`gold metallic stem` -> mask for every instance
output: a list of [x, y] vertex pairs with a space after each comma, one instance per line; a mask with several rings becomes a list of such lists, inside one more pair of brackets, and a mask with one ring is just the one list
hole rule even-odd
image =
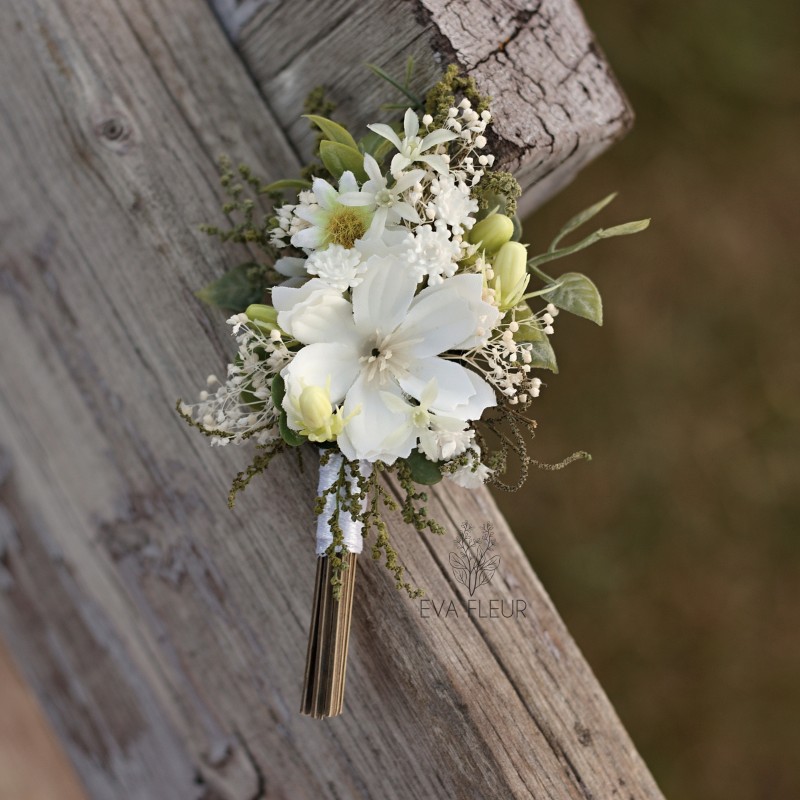
[[357, 553], [346, 553], [343, 558], [347, 566], [341, 573], [342, 582], [340, 600], [333, 599], [330, 560], [327, 556], [318, 557], [314, 596], [307, 654], [301, 713], [319, 719], [340, 714], [343, 708], [348, 650], [357, 562]]

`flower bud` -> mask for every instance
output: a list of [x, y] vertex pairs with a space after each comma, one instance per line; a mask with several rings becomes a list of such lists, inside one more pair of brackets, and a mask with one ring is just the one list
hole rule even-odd
[[480, 244], [486, 255], [492, 255], [510, 240], [514, 231], [513, 221], [507, 216], [497, 213], [493, 213], [475, 224], [469, 233], [468, 241], [473, 244]]
[[250, 304], [245, 311], [246, 316], [252, 321], [257, 323], [262, 327], [272, 330], [278, 328], [277, 321], [278, 313], [275, 308], [269, 305], [259, 304]]
[[527, 272], [527, 250], [522, 244], [509, 241], [502, 245], [493, 260], [492, 267], [495, 276], [492, 284], [499, 309], [504, 312], [516, 306], [521, 300], [530, 278]]
[[328, 392], [323, 388], [316, 386], [307, 386], [301, 391], [298, 401], [300, 414], [304, 427], [311, 431], [319, 431], [329, 424], [333, 411]]

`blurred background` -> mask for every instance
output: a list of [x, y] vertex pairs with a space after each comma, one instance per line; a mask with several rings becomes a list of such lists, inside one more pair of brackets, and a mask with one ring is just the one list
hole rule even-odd
[[[581, 175], [565, 192], [527, 222], [527, 240], [544, 249], [566, 218], [616, 189], [621, 195], [599, 220], [602, 226], [652, 215], [648, 233], [600, 244], [561, 264], [594, 277], [605, 297], [605, 327], [562, 315], [557, 319], [555, 341], [561, 368], [537, 402], [539, 431], [533, 456], [555, 462], [577, 449], [588, 449], [595, 458], [561, 473], [539, 472], [518, 495], [497, 495], [531, 560], [667, 797], [685, 800], [789, 800], [800, 797], [800, 454], [800, 247], [799, 200], [800, 3], [778, 0], [761, 3], [724, 0], [660, 4], [635, 0], [583, 1], [583, 7], [638, 115], [635, 131]], [[18, 750], [0, 752], [0, 798], [79, 797], [70, 770], [0, 647], [0, 740], [18, 742]], [[60, 775], [56, 790], [40, 784], [46, 774]]]
[[592, 276], [604, 294], [605, 327], [561, 314], [554, 339], [560, 367], [535, 407], [539, 427], [533, 456], [553, 462], [580, 448], [592, 452], [592, 463], [578, 462], [561, 473], [537, 472], [518, 495], [496, 494], [537, 571], [667, 797], [685, 800], [787, 800], [800, 797], [800, 220], [800, 4], [793, 2], [744, 3], [727, 0], [662, 4], [633, 0], [584, 1], [583, 8], [638, 116], [629, 138], [615, 146], [526, 224], [527, 240], [542, 250], [569, 216], [616, 189], [621, 196], [600, 216], [598, 226], [652, 216], [649, 232], [600, 244], [560, 264]]

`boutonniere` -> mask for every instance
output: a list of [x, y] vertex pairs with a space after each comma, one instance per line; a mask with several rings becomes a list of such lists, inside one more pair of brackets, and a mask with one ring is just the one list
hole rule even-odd
[[[520, 187], [491, 154], [491, 109], [472, 81], [450, 68], [421, 103], [403, 110], [396, 124], [371, 123], [358, 141], [345, 127], [318, 113], [307, 116], [319, 133], [316, 160], [300, 176], [265, 185], [245, 166], [222, 165], [222, 183], [229, 198], [223, 210], [234, 220], [230, 228], [206, 227], [225, 241], [249, 243], [263, 252], [262, 260], [240, 265], [198, 293], [205, 301], [236, 312], [228, 320], [237, 348], [222, 380], [211, 375], [196, 404], [178, 403], [179, 414], [218, 446], [252, 446], [253, 463], [233, 480], [229, 502], [279, 454], [314, 444], [319, 460], [316, 543], [318, 564], [301, 712], [320, 718], [341, 713], [357, 559], [364, 545], [393, 572], [397, 586], [416, 596], [422, 591], [407, 582], [382, 512], [398, 505], [381, 480], [394, 474], [404, 496], [400, 502], [404, 519], [422, 532], [443, 533], [442, 525], [427, 515], [425, 488], [445, 479], [470, 489], [488, 483], [511, 489], [520, 486], [532, 462], [527, 443], [535, 426], [530, 410], [543, 387], [541, 375], [558, 370], [550, 339], [560, 310], [602, 323], [601, 298], [592, 280], [574, 271], [552, 277], [543, 267], [601, 239], [643, 231], [646, 220], [599, 230], [569, 245], [564, 241], [609, 204], [611, 196], [568, 221], [544, 254], [529, 253], [515, 210]], [[521, 478], [510, 485], [504, 476], [510, 457], [519, 461]]]

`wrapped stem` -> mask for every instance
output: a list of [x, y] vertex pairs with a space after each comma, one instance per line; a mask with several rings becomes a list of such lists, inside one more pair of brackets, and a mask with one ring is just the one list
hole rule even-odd
[[[316, 550], [318, 558], [301, 709], [301, 713], [320, 719], [341, 714], [343, 707], [347, 660], [358, 555], [362, 548], [362, 523], [352, 518], [351, 514], [340, 507], [343, 499], [341, 487], [335, 491], [329, 491], [340, 481], [343, 474], [351, 489], [354, 481], [341, 455], [331, 454], [326, 462], [320, 466], [319, 495], [325, 497], [325, 505], [317, 520]], [[342, 544], [335, 548], [342, 563], [336, 576], [329, 552], [334, 543], [333, 523], [338, 525], [342, 535]], [[362, 475], [369, 475], [372, 467], [368, 462], [361, 462], [358, 467]]]

